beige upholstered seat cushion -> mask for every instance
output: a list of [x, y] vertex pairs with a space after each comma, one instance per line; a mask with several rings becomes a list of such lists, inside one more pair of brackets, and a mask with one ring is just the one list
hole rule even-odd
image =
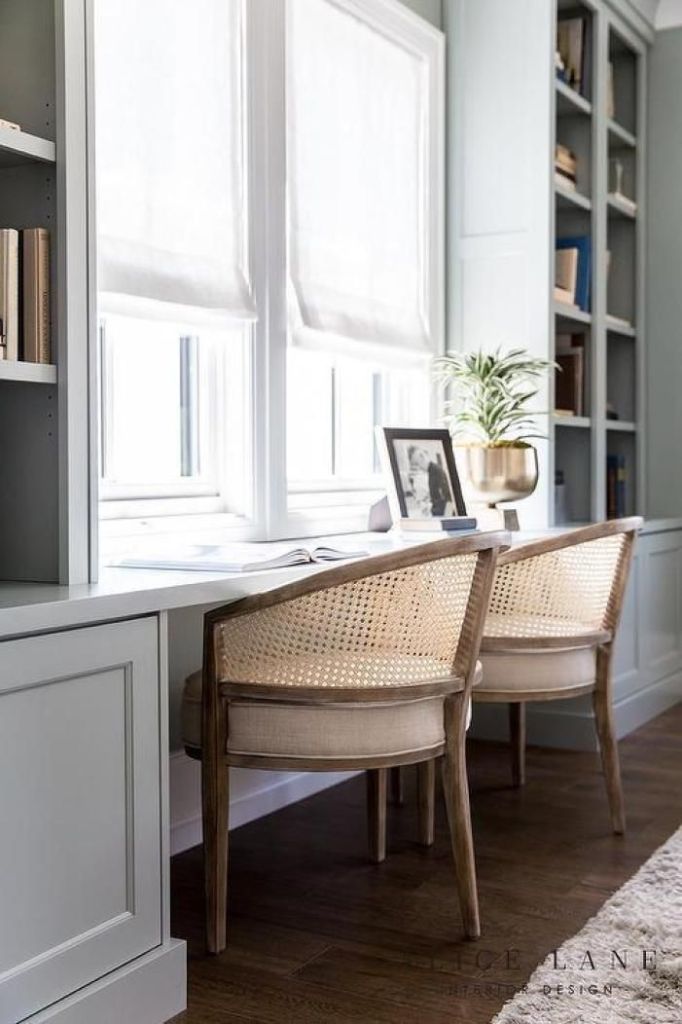
[[[234, 699], [230, 701], [227, 749], [229, 753], [267, 756], [333, 759], [372, 756], [397, 756], [436, 747], [443, 742], [443, 697], [385, 702], [331, 703], [312, 706], [273, 701]], [[183, 740], [187, 747], [201, 748], [201, 672], [196, 672], [186, 679], [182, 709]], [[476, 677], [480, 679], [480, 667]]]
[[483, 692], [509, 692], [558, 690], [588, 685], [595, 682], [596, 672], [596, 651], [594, 647], [589, 648], [504, 652], [490, 652], [482, 654], [483, 673], [481, 682], [474, 692], [474, 697]]

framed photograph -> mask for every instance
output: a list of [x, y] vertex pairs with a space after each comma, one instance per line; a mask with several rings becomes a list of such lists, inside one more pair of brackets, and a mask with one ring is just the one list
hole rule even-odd
[[450, 434], [446, 429], [408, 429], [377, 427], [377, 440], [382, 454], [390, 508], [394, 522], [404, 519], [422, 519], [465, 516], [466, 510], [455, 462]]

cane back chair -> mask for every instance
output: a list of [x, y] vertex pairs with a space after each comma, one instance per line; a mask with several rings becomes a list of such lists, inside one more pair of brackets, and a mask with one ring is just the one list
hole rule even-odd
[[[612, 826], [617, 835], [625, 830], [625, 815], [612, 705], [612, 662], [614, 645], [637, 534], [643, 519], [634, 517], [600, 523], [513, 547], [499, 556], [481, 648], [482, 674], [471, 696], [474, 702], [509, 704], [512, 777], [515, 787], [525, 783], [526, 703], [591, 695]], [[429, 797], [419, 794], [420, 803], [427, 803], [426, 818], [419, 829], [432, 840], [435, 776], [432, 769], [428, 776]]]
[[525, 704], [530, 701], [547, 701], [591, 694], [613, 830], [622, 834], [625, 822], [619, 762], [612, 707], [612, 669], [613, 649], [636, 538], [643, 521], [636, 517], [599, 523], [508, 550], [499, 560], [482, 645], [483, 678], [473, 697], [476, 702], [505, 702], [509, 704], [513, 782], [519, 787], [525, 780]]
[[498, 551], [509, 542], [506, 533], [490, 533], [439, 541], [333, 568], [260, 595], [248, 597], [208, 613], [204, 621], [204, 670], [187, 681], [183, 706], [185, 748], [202, 762], [202, 781], [207, 941], [210, 952], [219, 952], [226, 946], [229, 774], [231, 766], [277, 770], [329, 771], [366, 769], [368, 778], [370, 846], [376, 861], [384, 856], [386, 776], [390, 766], [431, 761], [444, 754], [444, 787], [448, 808], [459, 897], [466, 935], [477, 938], [480, 930], [465, 758], [466, 715], [478, 667], [477, 659]]

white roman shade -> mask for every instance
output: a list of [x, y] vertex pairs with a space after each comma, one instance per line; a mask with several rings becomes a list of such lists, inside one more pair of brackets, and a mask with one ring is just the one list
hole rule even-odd
[[432, 354], [441, 344], [443, 293], [442, 258], [443, 109], [443, 42], [441, 34], [393, 0], [289, 0], [287, 45], [289, 251], [294, 343], [355, 351], [361, 346], [393, 353]]
[[98, 261], [101, 311], [217, 325], [238, 319], [254, 319], [255, 309], [247, 274], [243, 32], [242, 0], [96, 0], [96, 121]]

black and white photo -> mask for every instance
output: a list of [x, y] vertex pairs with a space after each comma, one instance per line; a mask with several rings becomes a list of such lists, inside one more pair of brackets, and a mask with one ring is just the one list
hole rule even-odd
[[401, 518], [424, 519], [466, 515], [449, 432], [443, 429], [410, 429], [378, 428], [377, 434], [382, 450], [393, 520]]

